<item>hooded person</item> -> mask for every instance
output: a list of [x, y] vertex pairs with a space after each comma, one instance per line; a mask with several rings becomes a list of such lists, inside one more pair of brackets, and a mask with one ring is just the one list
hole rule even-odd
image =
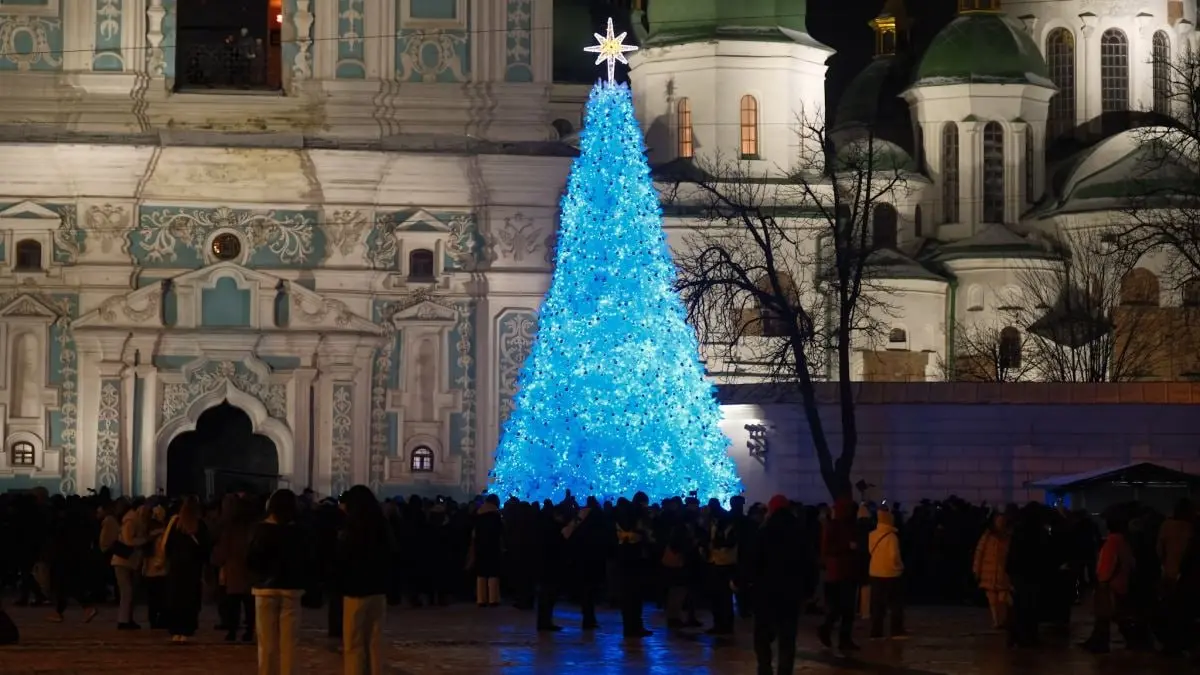
[[[797, 625], [801, 608], [805, 601], [806, 580], [811, 573], [807, 568], [811, 565], [800, 520], [792, 511], [790, 501], [782, 495], [776, 495], [768, 502], [766, 519], [758, 533], [749, 566], [748, 580], [750, 587], [748, 591], [754, 602], [754, 647], [760, 673], [792, 673], [794, 669]], [[777, 643], [777, 669], [772, 671], [772, 643]]]
[[839, 628], [839, 651], [858, 650], [852, 636], [859, 577], [859, 563], [861, 556], [856, 535], [856, 505], [852, 499], [840, 498], [834, 504], [832, 517], [823, 524], [820, 542], [822, 563], [825, 574], [825, 598], [827, 609], [826, 618], [817, 632], [823, 647], [832, 648], [832, 631], [836, 623]]
[[890, 615], [890, 635], [894, 640], [904, 637], [902, 580], [904, 568], [902, 559], [899, 532], [894, 523], [894, 515], [885, 509], [877, 513], [878, 523], [868, 538], [869, 572], [871, 605], [870, 612], [872, 638], [883, 638], [884, 615]]

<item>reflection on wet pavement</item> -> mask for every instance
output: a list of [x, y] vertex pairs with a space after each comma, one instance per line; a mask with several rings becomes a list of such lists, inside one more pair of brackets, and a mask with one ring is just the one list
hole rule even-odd
[[[481, 610], [465, 605], [442, 609], [391, 609], [386, 633], [388, 673], [399, 675], [554, 675], [572, 673], [591, 675], [753, 674], [755, 670], [748, 622], [742, 622], [736, 638], [717, 640], [697, 633], [671, 634], [662, 629], [641, 642], [621, 638], [619, 616], [614, 612], [602, 613], [599, 633], [578, 631], [578, 614], [569, 609], [559, 612], [557, 620], [566, 630], [556, 634], [536, 634], [532, 614], [505, 608]], [[801, 629], [797, 673], [817, 675], [851, 674], [864, 675], [1079, 675], [1097, 673], [1153, 675], [1184, 672], [1185, 665], [1155, 656], [1117, 652], [1102, 659], [1077, 651], [1065, 637], [1037, 651], [1015, 652], [1005, 650], [1003, 636], [987, 629], [986, 610], [916, 608], [909, 614], [914, 638], [904, 642], [863, 640], [863, 652], [852, 659], [840, 659], [821, 651], [812, 632], [817, 619], [806, 616]], [[235, 675], [254, 672], [255, 650], [249, 646], [224, 644], [216, 631], [203, 631], [194, 645], [172, 646], [160, 632], [117, 633], [114, 626], [115, 609], [106, 607], [93, 624], [82, 624], [78, 609], [61, 626], [45, 622], [45, 609], [9, 608], [24, 633], [21, 645], [0, 648], [0, 673], [7, 675], [128, 675], [154, 672], [184, 675]], [[301, 646], [300, 675], [329, 675], [340, 672], [340, 657], [324, 639], [324, 612], [307, 612]], [[1075, 639], [1088, 629], [1086, 618], [1078, 617]], [[650, 627], [662, 626], [662, 616], [649, 612]], [[217, 617], [210, 611], [201, 624], [209, 628]]]

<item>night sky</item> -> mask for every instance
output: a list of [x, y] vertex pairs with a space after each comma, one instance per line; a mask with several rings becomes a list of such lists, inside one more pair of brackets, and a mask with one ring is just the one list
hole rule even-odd
[[[873, 33], [868, 23], [882, 8], [885, 0], [807, 0], [808, 30], [813, 37], [835, 49], [838, 53], [831, 59], [827, 76], [828, 110], [834, 110], [841, 93], [852, 78], [868, 64], [873, 56]], [[957, 0], [906, 0], [911, 20], [911, 49], [919, 54], [924, 49], [935, 34], [955, 16]], [[633, 0], [573, 0], [578, 3], [590, 5], [592, 17], [597, 26], [602, 26], [606, 17], [613, 16], [618, 24], [625, 23]], [[644, 0], [648, 4], [655, 0]]]

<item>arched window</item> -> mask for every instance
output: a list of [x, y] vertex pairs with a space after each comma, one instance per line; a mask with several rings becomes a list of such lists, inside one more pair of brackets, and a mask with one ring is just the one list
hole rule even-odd
[[923, 215], [921, 206], [917, 205], [914, 210], [914, 233], [915, 237], [919, 238], [923, 236], [923, 224], [922, 219]]
[[744, 95], [740, 103], [740, 154], [742, 158], [757, 158], [759, 149], [758, 144], [759, 111], [757, 99], [750, 95]]
[[1026, 201], [1030, 203], [1034, 202], [1036, 198], [1034, 165], [1035, 167], [1034, 135], [1031, 126], [1027, 125], [1025, 131], [1025, 167], [1024, 176], [1026, 192]]
[[[788, 335], [788, 317], [783, 316], [777, 308], [760, 303], [758, 310], [762, 336], [769, 337], [782, 337]], [[789, 302], [794, 304], [798, 302], [797, 292], [793, 280], [787, 273], [779, 272], [777, 276], [782, 295]], [[766, 275], [758, 280], [757, 285], [763, 292], [774, 295], [775, 291]]]
[[967, 298], [967, 311], [982, 311], [984, 308], [984, 293], [982, 287], [978, 285], [973, 285], [968, 289]]
[[896, 349], [903, 349], [908, 340], [907, 332], [902, 328], [896, 327], [890, 330], [888, 340], [889, 344], [889, 348]]
[[1022, 359], [1021, 334], [1017, 328], [1010, 326], [1001, 330], [999, 338], [998, 353], [998, 366], [1002, 369], [1010, 369], [1020, 367]]
[[435, 276], [434, 253], [427, 249], [416, 249], [411, 252], [409, 256], [409, 278], [415, 280], [433, 280]]
[[42, 269], [42, 247], [39, 241], [26, 239], [16, 243], [15, 268], [18, 271], [37, 271]]
[[983, 223], [1004, 223], [1004, 188], [1005, 184], [1004, 165], [1004, 148], [1003, 127], [997, 122], [989, 122], [984, 126], [983, 140]]
[[898, 239], [898, 214], [895, 208], [890, 204], [877, 204], [874, 208], [872, 214], [872, 240], [875, 248], [896, 248]]
[[692, 112], [689, 99], [683, 98], [677, 103], [677, 122], [678, 154], [679, 158], [692, 158], [694, 154], [694, 144], [692, 120]]
[[1160, 285], [1157, 276], [1145, 268], [1134, 268], [1121, 279], [1120, 294], [1121, 305], [1146, 306], [1158, 306], [1160, 299]]
[[1051, 138], [1056, 138], [1071, 131], [1076, 123], [1075, 60], [1075, 45], [1073, 33], [1065, 28], [1056, 28], [1047, 35], [1046, 53], [1048, 69], [1052, 80], [1059, 90], [1050, 100], [1048, 131]]
[[957, 124], [950, 122], [943, 127], [942, 134], [942, 146], [941, 153], [943, 216], [943, 223], [956, 223], [959, 219], [959, 142]]
[[1170, 72], [1171, 65], [1170, 46], [1169, 38], [1165, 31], [1159, 30], [1153, 35], [1152, 54], [1153, 111], [1164, 116], [1170, 114], [1171, 83]]
[[10, 466], [19, 467], [31, 467], [36, 465], [35, 449], [32, 443], [25, 441], [17, 441], [11, 446], [10, 453]]
[[1114, 28], [1105, 31], [1101, 37], [1101, 86], [1102, 112], [1124, 112], [1129, 110], [1129, 78], [1128, 41], [1126, 36], [1121, 30]]
[[570, 136], [574, 131], [574, 127], [570, 121], [561, 118], [553, 121], [552, 126], [555, 130], [560, 140]]
[[410, 462], [410, 470], [414, 473], [424, 473], [433, 472], [434, 468], [434, 453], [429, 447], [423, 446], [418, 446], [412, 450]]
[[1182, 292], [1182, 307], [1200, 308], [1200, 277], [1192, 277], [1183, 282], [1181, 290]]

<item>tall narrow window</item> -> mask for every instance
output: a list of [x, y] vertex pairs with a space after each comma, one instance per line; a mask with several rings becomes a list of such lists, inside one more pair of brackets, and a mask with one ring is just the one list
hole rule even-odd
[[999, 338], [998, 361], [997, 366], [1002, 370], [1006, 370], [1020, 367], [1022, 360], [1021, 334], [1017, 328], [1010, 326], [1001, 330]]
[[758, 158], [758, 142], [759, 112], [757, 99], [750, 95], [744, 95], [740, 103], [740, 138], [741, 142], [740, 153], [743, 158]]
[[917, 205], [914, 210], [914, 234], [916, 238], [921, 238], [923, 235], [923, 225], [922, 220], [923, 214], [921, 205]]
[[1075, 58], [1074, 36], [1068, 29], [1058, 28], [1051, 31], [1047, 37], [1046, 52], [1047, 64], [1051, 78], [1059, 90], [1051, 99], [1049, 105], [1049, 119], [1048, 130], [1051, 138], [1056, 138], [1071, 131], [1076, 123]]
[[683, 98], [677, 103], [677, 119], [678, 153], [679, 158], [692, 158], [694, 154], [694, 145], [692, 121], [692, 112], [689, 99]]
[[1004, 185], [1005, 181], [1004, 162], [1004, 148], [1003, 127], [997, 122], [989, 122], [984, 126], [983, 144], [983, 221], [989, 223], [1004, 223]]
[[1163, 31], [1158, 31], [1153, 35], [1152, 55], [1153, 110], [1157, 113], [1163, 115], [1170, 115], [1171, 80], [1170, 75], [1171, 62], [1169, 36]]
[[42, 248], [40, 242], [30, 239], [20, 241], [16, 244], [15, 267], [16, 271], [37, 271], [42, 269]]
[[875, 248], [896, 248], [898, 239], [898, 215], [895, 207], [889, 204], [879, 204], [874, 207], [872, 215], [872, 238]]
[[1101, 86], [1102, 112], [1124, 112], [1129, 110], [1129, 80], [1128, 41], [1126, 36], [1121, 30], [1113, 28], [1104, 32], [1101, 37]]
[[947, 223], [956, 223], [959, 219], [959, 142], [957, 125], [951, 121], [943, 127], [941, 155], [943, 215], [943, 221]]
[[1034, 141], [1034, 135], [1031, 127], [1026, 125], [1025, 136], [1025, 168], [1024, 175], [1026, 195], [1026, 202], [1033, 203], [1036, 199], [1034, 166], [1035, 164]]
[[416, 249], [409, 254], [409, 278], [415, 280], [433, 280], [435, 276], [434, 253], [427, 249]]

